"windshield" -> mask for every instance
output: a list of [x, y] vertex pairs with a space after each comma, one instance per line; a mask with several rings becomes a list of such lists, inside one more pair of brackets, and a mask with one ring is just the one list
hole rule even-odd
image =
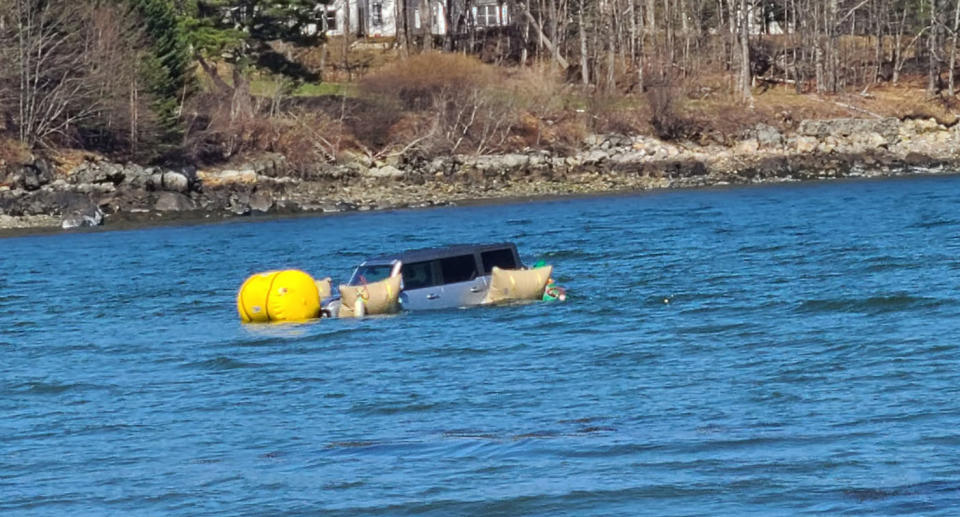
[[362, 265], [357, 268], [349, 281], [349, 285], [361, 285], [379, 281], [388, 278], [393, 268], [392, 264], [384, 265]]

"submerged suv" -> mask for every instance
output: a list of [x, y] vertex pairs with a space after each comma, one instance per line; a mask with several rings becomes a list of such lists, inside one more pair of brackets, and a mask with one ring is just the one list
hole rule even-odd
[[402, 277], [402, 290], [399, 300], [405, 310], [423, 310], [461, 307], [481, 304], [489, 288], [491, 270], [495, 266], [504, 269], [518, 269], [523, 267], [515, 245], [511, 243], [460, 245], [412, 250], [370, 258], [362, 262], [353, 273], [348, 285], [360, 285], [386, 279], [399, 267]]

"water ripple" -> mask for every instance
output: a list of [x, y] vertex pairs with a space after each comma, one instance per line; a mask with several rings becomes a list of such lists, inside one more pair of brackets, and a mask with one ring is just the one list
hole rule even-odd
[[[956, 230], [960, 177], [934, 177], [892, 181], [862, 181], [707, 190], [434, 209], [5, 239], [3, 258], [11, 273], [0, 278], [0, 310], [9, 317], [0, 330], [0, 514], [321, 515], [705, 515], [886, 514], [953, 515], [960, 504], [960, 408], [960, 307], [956, 277], [960, 244]], [[288, 266], [343, 280], [361, 258], [402, 248], [515, 239], [526, 263], [547, 259], [571, 295], [566, 304], [534, 303], [294, 325], [242, 326], [232, 301], [239, 283], [252, 272]]]

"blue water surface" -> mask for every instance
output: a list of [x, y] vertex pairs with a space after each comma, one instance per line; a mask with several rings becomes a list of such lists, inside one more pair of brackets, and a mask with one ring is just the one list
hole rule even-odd
[[[960, 501], [960, 177], [923, 177], [569, 199], [536, 202], [2, 239], [0, 249], [0, 513], [199, 515], [610, 515], [956, 514]], [[515, 240], [527, 264], [545, 258], [572, 295], [567, 303], [452, 310], [356, 320], [324, 320], [302, 325], [242, 326], [234, 309], [236, 288], [253, 271], [293, 267], [343, 280], [365, 255], [447, 243]]]

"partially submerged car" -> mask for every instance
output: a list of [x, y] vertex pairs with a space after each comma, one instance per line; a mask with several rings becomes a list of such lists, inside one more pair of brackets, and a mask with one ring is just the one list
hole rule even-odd
[[335, 293], [331, 277], [316, 280], [306, 272], [294, 269], [269, 271], [253, 274], [244, 281], [237, 293], [236, 303], [238, 315], [244, 323], [300, 322], [319, 317], [361, 317], [367, 314], [387, 314], [405, 310], [423, 310], [451, 308], [525, 300], [566, 300], [565, 290], [553, 283], [551, 266], [540, 263], [531, 268], [524, 267], [513, 243], [497, 243], [492, 244], [458, 245], [412, 250], [366, 259], [356, 268], [347, 284], [342, 284]]
[[[514, 243], [495, 243], [490, 244], [466, 244], [410, 250], [366, 259], [357, 266], [348, 282], [340, 290], [342, 295], [347, 287], [369, 286], [400, 276], [399, 308], [403, 310], [430, 310], [472, 306], [510, 299], [510, 291], [516, 287], [520, 275], [531, 276], [531, 288], [539, 300], [550, 283], [550, 268], [546, 267], [525, 271]], [[324, 316], [357, 315], [352, 307], [345, 307], [340, 296], [333, 296], [323, 301]], [[494, 272], [505, 277], [512, 285], [501, 289], [494, 289]]]

